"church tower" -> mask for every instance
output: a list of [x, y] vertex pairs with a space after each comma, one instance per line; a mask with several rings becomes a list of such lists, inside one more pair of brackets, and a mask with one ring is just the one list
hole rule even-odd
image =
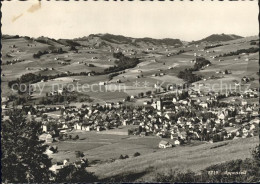
[[162, 102], [160, 97], [159, 100], [158, 98], [156, 105], [157, 103], [157, 110], [161, 111], [162, 109]]

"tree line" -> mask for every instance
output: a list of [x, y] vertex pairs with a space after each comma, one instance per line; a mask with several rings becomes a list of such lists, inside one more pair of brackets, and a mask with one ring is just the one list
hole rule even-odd
[[211, 63], [211, 62], [202, 57], [198, 57], [197, 59], [196, 57], [196, 61], [193, 67], [194, 68], [186, 68], [186, 69], [179, 72], [177, 76], [182, 79], [183, 79], [188, 82], [191, 83], [198, 81], [202, 79], [202, 77], [193, 73], [193, 71], [199, 71], [199, 70], [207, 65], [210, 65]]
[[252, 48], [244, 49], [240, 49], [236, 51], [231, 52], [218, 55], [220, 56], [218, 57], [224, 57], [238, 55], [244, 53], [248, 54], [251, 53], [255, 53], [259, 51], [259, 48], [255, 47], [250, 47]]
[[49, 50], [39, 51], [37, 53], [33, 54], [33, 58], [39, 58], [43, 55], [51, 53], [62, 54], [67, 52], [65, 51], [61, 48], [57, 48], [59, 49], [54, 49], [47, 51]]
[[117, 52], [119, 53], [113, 53], [113, 57], [117, 59], [115, 62], [116, 65], [105, 69], [103, 73], [104, 74], [106, 74], [114, 72], [118, 72], [126, 69], [135, 67], [139, 62], [140, 62], [138, 58], [131, 58], [123, 55], [122, 52]]

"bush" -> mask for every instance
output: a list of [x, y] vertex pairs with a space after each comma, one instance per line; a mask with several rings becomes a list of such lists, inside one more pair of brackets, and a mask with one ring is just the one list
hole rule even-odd
[[[153, 180], [159, 182], [200, 182], [221, 183], [225, 182], [228, 183], [232, 182], [236, 182], [241, 183], [239, 182], [251, 183], [260, 181], [260, 150], [258, 145], [254, 150], [253, 148], [252, 155], [253, 159], [248, 158], [244, 160], [238, 159], [227, 162], [220, 164], [210, 166], [203, 170], [202, 170], [200, 174], [196, 174], [190, 171], [182, 172], [170, 170], [170, 172], [166, 173], [158, 173]], [[229, 175], [225, 172], [243, 172], [246, 171], [246, 174], [233, 174]]]
[[248, 54], [251, 53], [255, 53], [259, 51], [259, 48], [258, 48], [250, 47], [252, 48], [244, 49], [240, 49], [236, 51], [232, 52], [226, 53], [219, 55], [219, 57], [225, 57], [229, 56], [238, 55], [244, 53]]
[[77, 135], [72, 139], [74, 140], [78, 140], [79, 138], [79, 136]]
[[98, 181], [98, 178], [92, 173], [86, 171], [84, 167], [77, 168], [77, 167], [73, 165], [69, 165], [67, 166], [66, 166], [61, 169], [60, 170], [55, 179], [55, 182], [58, 183], [82, 183], [87, 181], [89, 183], [93, 183]]
[[75, 151], [76, 158], [81, 158], [85, 156], [83, 152], [81, 151]]
[[119, 159], [125, 159], [130, 157], [128, 155], [122, 156], [124, 155], [120, 155]]
[[260, 145], [256, 146], [252, 151], [252, 156], [255, 161], [260, 165]]
[[53, 147], [53, 146], [49, 149], [52, 151], [54, 152], [52, 153], [58, 153], [58, 147], [56, 146]]
[[136, 152], [135, 154], [134, 152], [134, 157], [136, 157], [142, 155], [138, 152]]
[[88, 64], [88, 67], [95, 67], [95, 65], [93, 64]]

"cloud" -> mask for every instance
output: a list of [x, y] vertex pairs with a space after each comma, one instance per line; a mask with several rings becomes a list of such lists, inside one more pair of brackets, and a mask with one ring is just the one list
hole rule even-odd
[[12, 18], [12, 22], [14, 22], [18, 19], [23, 16], [23, 13], [19, 14], [21, 15], [15, 16]]
[[40, 0], [37, 4], [33, 4], [27, 11], [27, 12], [32, 13], [39, 10], [41, 7], [41, 3]]

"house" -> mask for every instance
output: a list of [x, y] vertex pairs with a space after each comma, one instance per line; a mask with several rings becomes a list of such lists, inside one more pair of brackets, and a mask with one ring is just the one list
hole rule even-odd
[[5, 103], [9, 101], [9, 97], [2, 97], [1, 100], [2, 100], [1, 103]]
[[101, 126], [97, 126], [96, 128], [96, 132], [97, 130], [98, 132], [103, 130], [103, 127]]
[[143, 105], [147, 105], [151, 103], [149, 101], [145, 101], [144, 100]]
[[161, 73], [158, 75], [163, 76], [165, 75], [165, 73]]
[[92, 130], [91, 126], [87, 125], [82, 125], [82, 130], [89, 131], [91, 131]]
[[52, 165], [49, 169], [51, 171], [56, 174], [60, 171], [59, 170], [63, 168], [63, 165], [61, 164], [56, 164]]
[[183, 140], [185, 140], [187, 137], [187, 133], [185, 131], [181, 131], [183, 132], [178, 133], [178, 137]]
[[220, 113], [218, 117], [220, 120], [224, 120], [225, 118], [225, 117], [224, 113]]
[[205, 102], [201, 102], [199, 105], [204, 108], [208, 108], [208, 104]]
[[57, 90], [58, 94], [62, 95], [64, 93], [64, 89], [59, 89]]
[[45, 142], [48, 143], [52, 143], [53, 141], [52, 135], [51, 134], [47, 134], [45, 138]]
[[158, 109], [160, 111], [162, 108], [162, 102], [160, 98], [159, 101], [158, 99], [156, 103], [157, 107], [157, 111]]
[[130, 98], [133, 99], [136, 97], [133, 95], [132, 94]]
[[172, 144], [166, 141], [162, 140], [161, 142], [160, 140], [159, 147], [160, 148], [164, 149], [167, 148], [171, 148], [172, 146]]
[[178, 139], [178, 133], [172, 133], [171, 135], [171, 139], [176, 140]]
[[130, 121], [128, 120], [124, 120], [122, 123], [123, 126], [130, 125]]
[[77, 130], [81, 130], [81, 125], [78, 123], [77, 122], [74, 126], [74, 129]]
[[166, 117], [168, 120], [172, 120], [170, 119], [176, 114], [174, 113], [168, 112], [170, 113], [166, 113], [165, 115], [165, 119]]
[[175, 146], [176, 145], [180, 145], [181, 144], [179, 140], [178, 139], [174, 141]]
[[247, 101], [241, 101], [241, 104], [242, 106], [247, 105]]
[[99, 82], [99, 84], [100, 86], [105, 85], [106, 85], [106, 82], [103, 81]]
[[142, 132], [141, 131], [140, 136], [143, 136], [141, 137], [147, 136], [147, 132]]
[[42, 125], [42, 130], [43, 132], [47, 132], [48, 130], [48, 129], [47, 125], [43, 124], [45, 125]]
[[258, 111], [253, 111], [251, 115], [251, 116], [255, 116], [254, 117], [259, 115]]

